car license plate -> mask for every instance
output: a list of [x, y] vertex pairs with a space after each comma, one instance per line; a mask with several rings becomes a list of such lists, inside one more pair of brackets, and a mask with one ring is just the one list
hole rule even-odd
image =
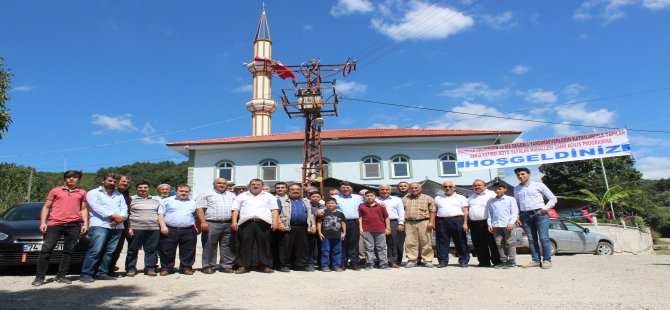
[[[42, 245], [43, 244], [24, 244], [23, 247], [23, 252], [37, 252], [41, 251]], [[63, 246], [65, 246], [61, 243], [57, 244], [54, 250], [55, 251], [63, 251]]]

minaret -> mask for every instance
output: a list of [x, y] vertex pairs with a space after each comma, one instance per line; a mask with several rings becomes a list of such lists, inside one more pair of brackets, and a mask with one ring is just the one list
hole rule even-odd
[[267, 135], [271, 134], [271, 114], [276, 111], [277, 104], [272, 99], [271, 82], [273, 71], [271, 64], [272, 54], [272, 44], [264, 4], [263, 11], [258, 26], [254, 42], [254, 59], [245, 65], [253, 76], [252, 99], [246, 103], [247, 108], [252, 114], [252, 136], [258, 136]]

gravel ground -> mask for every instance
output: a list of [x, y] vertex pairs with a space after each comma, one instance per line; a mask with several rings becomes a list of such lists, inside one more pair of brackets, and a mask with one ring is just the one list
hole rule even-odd
[[[88, 285], [77, 281], [70, 285], [51, 282], [37, 288], [31, 287], [34, 268], [3, 270], [1, 276], [0, 309], [23, 309], [81, 307], [100, 308], [229, 309], [304, 309], [308, 307], [319, 309], [481, 309], [519, 308], [542, 309], [666, 309], [670, 307], [667, 292], [670, 273], [670, 256], [653, 255], [645, 256], [621, 255], [609, 256], [575, 255], [554, 257], [554, 268], [546, 270], [518, 268], [507, 270], [472, 267], [477, 263], [476, 258], [471, 259], [471, 268], [450, 267], [441, 269], [422, 268], [362, 271], [347, 271], [342, 273], [298, 272], [265, 274], [254, 272], [241, 275], [217, 273], [209, 275], [198, 272], [192, 276], [176, 274], [165, 277], [150, 277], [141, 275], [131, 278], [122, 277], [115, 281], [97, 281]], [[530, 262], [530, 255], [520, 255], [517, 262], [523, 264]]]

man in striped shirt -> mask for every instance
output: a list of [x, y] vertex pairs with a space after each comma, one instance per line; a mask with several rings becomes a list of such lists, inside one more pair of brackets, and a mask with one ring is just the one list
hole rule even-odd
[[[202, 259], [202, 272], [206, 274], [211, 274], [218, 270], [224, 273], [233, 273], [233, 263], [235, 259], [236, 248], [235, 244], [236, 234], [231, 230], [232, 216], [232, 206], [236, 195], [232, 192], [227, 191], [228, 181], [224, 178], [216, 178], [213, 182], [213, 188], [199, 196], [196, 200], [197, 209], [196, 214], [201, 224], [202, 234], [201, 238], [203, 248]], [[217, 249], [220, 253], [220, 258], [217, 263]]]

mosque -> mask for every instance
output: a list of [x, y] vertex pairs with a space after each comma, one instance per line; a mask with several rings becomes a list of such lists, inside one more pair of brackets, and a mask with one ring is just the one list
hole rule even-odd
[[[323, 176], [363, 184], [396, 184], [402, 181], [410, 182], [430, 180], [440, 183], [449, 179], [458, 184], [470, 184], [475, 179], [490, 181], [504, 173], [496, 169], [462, 172], [457, 169], [455, 148], [510, 143], [520, 135], [521, 131], [503, 130], [410, 129], [353, 128], [352, 129], [322, 130]], [[237, 184], [246, 184], [250, 179], [258, 178], [271, 185], [279, 181], [300, 183], [302, 169], [304, 132], [271, 133], [271, 119], [278, 106], [272, 98], [271, 84], [273, 69], [269, 66], [256, 66], [253, 61], [247, 67], [253, 76], [252, 99], [245, 104], [252, 118], [252, 135], [203, 140], [183, 141], [167, 143], [168, 147], [188, 157], [188, 181], [196, 195], [210, 189], [214, 178], [223, 177]], [[263, 9], [254, 41], [254, 59], [272, 60], [272, 44], [266, 13]]]

